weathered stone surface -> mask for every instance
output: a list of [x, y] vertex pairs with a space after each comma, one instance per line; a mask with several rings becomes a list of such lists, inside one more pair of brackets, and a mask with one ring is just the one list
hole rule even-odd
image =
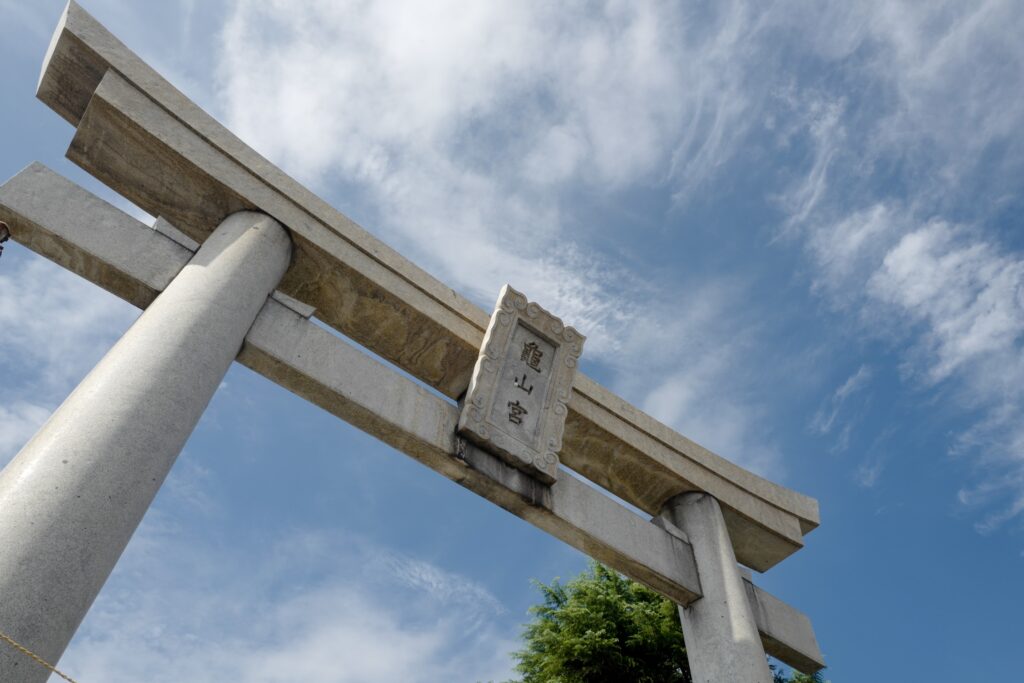
[[773, 683], [754, 616], [732, 548], [719, 504], [714, 498], [704, 492], [691, 492], [669, 500], [663, 514], [684, 532], [690, 540], [702, 588], [702, 598], [687, 605], [680, 605], [679, 610], [692, 677], [695, 683], [741, 682], [746, 683]]
[[[161, 214], [195, 240], [202, 241], [206, 230], [233, 209], [259, 208], [291, 228], [296, 246], [295, 261], [280, 289], [316, 309], [320, 319], [454, 399], [466, 391], [488, 317], [482, 311], [394, 252], [255, 153], [157, 74], [73, 2], [55, 36], [39, 85], [39, 97], [79, 128], [68, 156], [155, 216]], [[760, 478], [707, 451], [624, 402], [580, 374], [570, 401], [561, 462], [653, 515], [670, 497], [689, 490], [707, 490], [719, 500], [739, 561], [758, 570], [766, 570], [802, 546], [801, 536], [819, 523], [817, 502]]]
[[182, 246], [190, 252], [194, 253], [199, 249], [200, 244], [183, 233], [161, 216], [157, 216], [152, 229], [169, 238], [176, 243]]
[[[631, 464], [619, 464], [628, 480], [629, 473], [655, 464], [663, 466], [670, 471], [663, 477], [669, 481], [676, 479], [709, 484], [697, 488], [710, 491], [719, 485], [713, 480], [720, 479], [734, 485], [732, 492], [724, 488], [716, 494], [716, 498], [728, 500], [726, 507], [738, 507], [738, 495], [752, 496], [796, 517], [800, 525], [801, 535], [813, 530], [819, 523], [819, 507], [815, 499], [778, 485], [745, 469], [699, 445], [620, 398], [582, 373], [578, 373], [574, 385], [574, 392], [570, 405], [571, 412], [578, 412], [595, 438], [610, 439], [618, 459]], [[651, 506], [634, 503], [655, 515], [670, 495], [653, 507], [654, 497], [650, 499]], [[580, 466], [585, 467], [586, 463], [581, 459]], [[748, 511], [747, 516], [758, 519]]]
[[700, 594], [686, 544], [581, 481], [566, 476], [548, 487], [494, 456], [456, 437], [459, 409], [454, 403], [440, 398], [271, 299], [257, 319], [237, 360], [313, 403], [395, 447], [443, 475], [575, 547], [680, 602], [688, 603]]
[[743, 580], [745, 589], [763, 645], [767, 653], [801, 672], [810, 674], [824, 668], [823, 658], [812, 627], [808, 617], [792, 607], [754, 585], [750, 577], [746, 575]]
[[[4, 631], [49, 662], [57, 661], [110, 573], [241, 346], [245, 334], [289, 264], [291, 244], [286, 231], [268, 216], [246, 212], [230, 216], [0, 474], [0, 621]], [[7, 683], [42, 683], [50, 673], [13, 648], [0, 647], [0, 681]], [[70, 199], [79, 207], [92, 203], [90, 214], [117, 219], [108, 206], [89, 202], [81, 190]], [[67, 259], [70, 264], [108, 271], [107, 262], [88, 257]], [[175, 243], [147, 228], [138, 241], [148, 246]], [[122, 220], [103, 227], [105, 239], [134, 228]], [[85, 251], [70, 248], [68, 221], [60, 226], [65, 246], [77, 254]], [[52, 185], [53, 178], [39, 173], [40, 184], [27, 183], [22, 189]], [[38, 233], [38, 223], [25, 223], [22, 229]], [[152, 274], [150, 265], [140, 263], [139, 272]], [[60, 196], [49, 196], [49, 204], [61, 204]], [[67, 212], [57, 212], [56, 219], [65, 221]]]
[[561, 449], [568, 402], [585, 336], [507, 285], [501, 291], [485, 335], [459, 420], [459, 433], [513, 465], [547, 483], [555, 482], [558, 470], [558, 453]]
[[[460, 444], [454, 437], [458, 407], [404, 378], [307, 319], [311, 310], [276, 292], [264, 306], [248, 334], [237, 360], [300, 396], [373, 435], [460, 484], [562, 540], [682, 604], [689, 604], [701, 594], [690, 544], [683, 533], [660, 518], [650, 523], [586, 484], [568, 476], [553, 486], [546, 486], [470, 444]], [[170, 276], [152, 277], [148, 263], [133, 256], [164, 241], [184, 266], [190, 253], [173, 250], [167, 223], [160, 232], [151, 229], [38, 164], [32, 166], [0, 189], [0, 219], [19, 222], [18, 240], [48, 257], [63, 260], [70, 269], [99, 283], [113, 281], [129, 283], [114, 292], [141, 307], [153, 299], [151, 294], [131, 299], [131, 292], [153, 291], [143, 278], [159, 283]], [[766, 651], [805, 671], [808, 661], [821, 662], [810, 624], [806, 617], [753, 586], [759, 607], [754, 609]], [[17, 202], [18, 210], [5, 202], [24, 196], [49, 197], [47, 202]], [[38, 237], [57, 232], [63, 235], [59, 249], [53, 250], [54, 241]], [[106, 226], [98, 243], [94, 227], [102, 220]], [[54, 196], [65, 198], [70, 209], [64, 210]], [[60, 226], [44, 223], [51, 216]], [[93, 252], [107, 255], [96, 261]], [[167, 266], [175, 273], [181, 266]]]
[[[192, 251], [149, 229], [143, 232], [134, 229], [141, 223], [120, 210], [38, 163], [34, 163], [0, 187], [0, 203], [5, 221], [9, 224], [13, 239], [133, 304], [141, 308], [148, 306], [192, 257]], [[133, 262], [132, 277], [126, 277], [120, 265]], [[90, 230], [82, 230], [82, 216], [90, 217]], [[135, 237], [129, 242], [122, 241], [122, 236], [130, 229]]]
[[112, 70], [104, 77], [81, 120], [67, 156], [150, 214], [163, 216], [188, 236], [200, 243], [209, 231], [209, 223], [233, 211], [265, 207], [264, 211], [292, 229], [296, 247], [295, 263], [280, 286], [282, 291], [318, 309], [319, 318], [385, 358], [410, 371], [448, 395], [457, 396], [466, 389], [485, 323], [475, 326], [446, 308], [431, 310], [432, 299], [418, 285], [337, 234], [164, 111]]

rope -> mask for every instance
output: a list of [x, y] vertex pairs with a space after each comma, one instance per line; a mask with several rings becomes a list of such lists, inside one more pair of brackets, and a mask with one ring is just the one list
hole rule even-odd
[[6, 634], [0, 631], [0, 639], [8, 643], [14, 648], [27, 656], [42, 666], [48, 669], [65, 680], [71, 683], [76, 683], [73, 679], [63, 673], [34, 653], [22, 645]]

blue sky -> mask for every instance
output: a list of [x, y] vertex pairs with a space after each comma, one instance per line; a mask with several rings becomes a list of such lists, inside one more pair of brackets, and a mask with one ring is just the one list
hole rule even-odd
[[[584, 370], [622, 396], [716, 452], [821, 501], [822, 524], [803, 549], [757, 581], [811, 616], [835, 682], [885, 678], [940, 681], [1018, 679], [1024, 561], [1024, 158], [1024, 9], [1016, 2], [573, 2], [459, 3], [450, 1], [125, 3], [94, 0], [84, 6], [151, 64], [251, 145], [429, 272], [488, 309], [507, 281], [587, 333]], [[584, 556], [239, 366], [231, 371], [60, 666], [80, 681], [470, 681], [507, 678], [518, 632], [537, 596], [528, 580], [573, 576], [586, 565]], [[12, 243], [0, 262], [0, 462], [6, 462], [138, 314], [129, 306]], [[62, 158], [73, 130], [32, 96], [39, 68], [62, 4], [0, 0], [1, 176], [6, 179], [36, 158], [130, 211], [139, 213]]]

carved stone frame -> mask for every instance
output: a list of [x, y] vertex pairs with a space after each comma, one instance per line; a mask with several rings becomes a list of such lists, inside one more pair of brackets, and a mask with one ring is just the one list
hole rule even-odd
[[[585, 338], [573, 327], [564, 325], [561, 320], [508, 285], [504, 285], [490, 320], [463, 405], [458, 428], [461, 435], [500, 457], [509, 464], [525, 471], [544, 483], [551, 484], [556, 479], [569, 398]], [[490, 417], [495, 403], [501, 395], [499, 385], [509, 354], [513, 336], [520, 325], [555, 348], [535, 438], [532, 444], [509, 434], [494, 424]]]

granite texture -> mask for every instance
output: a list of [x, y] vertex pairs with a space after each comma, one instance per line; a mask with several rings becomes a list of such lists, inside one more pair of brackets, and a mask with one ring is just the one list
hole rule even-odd
[[557, 453], [562, 449], [567, 406], [585, 339], [577, 330], [506, 284], [502, 289], [488, 326], [463, 405], [458, 427], [460, 434], [545, 483], [553, 483], [557, 477], [559, 461]]
[[[171, 282], [0, 474], [0, 622], [5, 632], [49, 662], [57, 662], [124, 549], [236, 355], [249, 328], [288, 266], [291, 246], [286, 230], [266, 215], [245, 212], [229, 216]], [[50, 673], [13, 648], [0, 647], [0, 681], [7, 683], [43, 683]], [[67, 263], [94, 266], [99, 260], [85, 258]], [[104, 230], [122, 231], [128, 228], [123, 221]], [[95, 215], [110, 213], [98, 203], [92, 207]], [[168, 239], [147, 228], [145, 238]], [[53, 180], [40, 176], [39, 188]], [[83, 203], [79, 192], [70, 202]], [[150, 270], [146, 264], [138, 264], [139, 272]], [[51, 204], [60, 204], [59, 197], [49, 197]]]
[[740, 571], [737, 566], [719, 503], [707, 493], [694, 492], [677, 496], [668, 502], [663, 514], [685, 533], [690, 541], [702, 586], [702, 597], [688, 605], [680, 605], [679, 611], [693, 683], [741, 682], [746, 683], [772, 683], [772, 676]]

